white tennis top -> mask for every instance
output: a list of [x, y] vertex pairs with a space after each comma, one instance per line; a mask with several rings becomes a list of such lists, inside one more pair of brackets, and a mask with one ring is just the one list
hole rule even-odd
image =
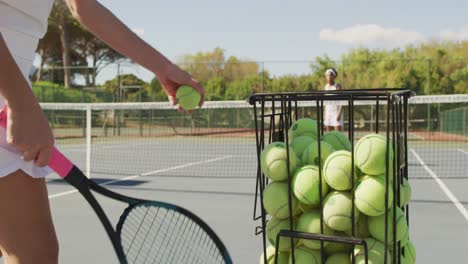
[[[53, 4], [53, 0], [0, 0], [0, 32], [10, 52], [26, 80], [28, 80], [29, 72], [35, 56], [35, 52], [39, 39], [43, 37], [47, 29], [48, 18]], [[33, 162], [26, 162], [22, 160], [20, 155], [10, 146], [6, 142], [6, 133], [4, 129], [0, 129], [0, 177], [5, 176], [20, 169], [34, 177], [44, 177], [51, 171], [47, 168], [40, 168], [35, 166]], [[4, 107], [4, 100], [0, 95], [0, 107]]]

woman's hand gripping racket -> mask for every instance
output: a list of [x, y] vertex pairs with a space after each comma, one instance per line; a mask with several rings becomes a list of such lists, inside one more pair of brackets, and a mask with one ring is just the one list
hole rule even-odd
[[[231, 264], [232, 260], [225, 246], [211, 228], [198, 217], [187, 210], [172, 204], [156, 201], [150, 201], [128, 197], [111, 191], [90, 180], [58, 150], [54, 149], [49, 166], [61, 177], [76, 188], [88, 202], [94, 210], [102, 223], [111, 241], [119, 259], [120, 263], [161, 263], [166, 264], [170, 263]], [[93, 195], [92, 191], [112, 199], [128, 204], [127, 208], [123, 211], [115, 229], [103, 210]], [[6, 107], [0, 113], [0, 126], [6, 128], [7, 116]]]

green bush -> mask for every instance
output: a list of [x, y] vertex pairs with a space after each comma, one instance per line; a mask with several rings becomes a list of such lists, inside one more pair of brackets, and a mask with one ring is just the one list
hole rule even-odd
[[60, 85], [49, 82], [43, 81], [33, 83], [32, 88], [35, 95], [39, 102], [45, 102], [69, 103], [92, 102], [96, 102], [100, 101], [95, 94], [92, 94], [83, 90], [74, 88], [67, 89]]

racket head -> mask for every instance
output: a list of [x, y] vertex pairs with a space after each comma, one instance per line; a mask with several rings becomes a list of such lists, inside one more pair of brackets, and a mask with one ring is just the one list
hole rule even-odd
[[222, 242], [212, 229], [202, 220], [186, 209], [167, 203], [155, 201], [145, 201], [139, 203], [133, 204], [128, 207], [121, 216], [116, 228], [117, 233], [120, 238], [122, 247], [128, 263], [181, 263], [228, 264], [232, 263], [229, 253]]

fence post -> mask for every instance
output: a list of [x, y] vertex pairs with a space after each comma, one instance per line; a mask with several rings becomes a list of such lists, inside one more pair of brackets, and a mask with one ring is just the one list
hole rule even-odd
[[[427, 95], [430, 95], [431, 93], [431, 59], [427, 59], [428, 81]], [[427, 104], [427, 129], [429, 133], [431, 130], [430, 126], [431, 122], [430, 104]]]
[[86, 109], [86, 176], [91, 179], [91, 146], [92, 140], [91, 142], [92, 136], [92, 110], [90, 105], [88, 105]]

